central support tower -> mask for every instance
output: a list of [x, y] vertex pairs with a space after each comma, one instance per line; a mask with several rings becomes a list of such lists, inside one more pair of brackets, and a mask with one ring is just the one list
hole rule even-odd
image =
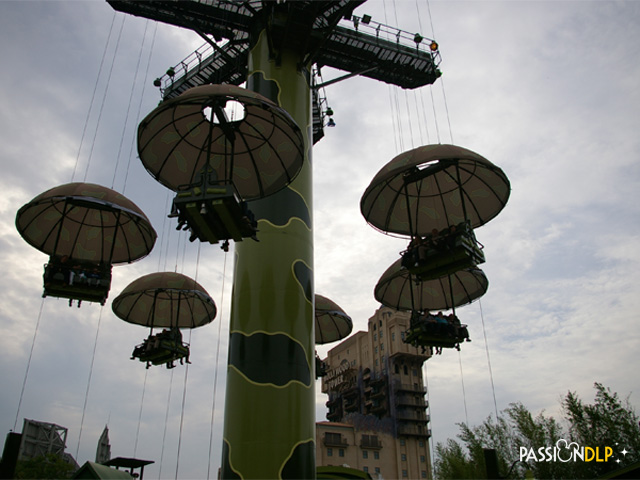
[[247, 86], [277, 103], [289, 112], [302, 130], [305, 138], [305, 159], [303, 168], [292, 184], [276, 194], [251, 203], [250, 208], [258, 219], [259, 242], [248, 240], [236, 244], [225, 411], [222, 478], [313, 478], [315, 474], [315, 417], [313, 243], [312, 234], [311, 102], [309, 67], [301, 64], [301, 55], [292, 48], [273, 51], [269, 32], [264, 25], [258, 25], [258, 33], [253, 35], [249, 53]]

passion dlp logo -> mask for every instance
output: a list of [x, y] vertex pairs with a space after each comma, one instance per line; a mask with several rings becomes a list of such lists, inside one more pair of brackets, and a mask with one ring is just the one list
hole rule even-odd
[[[575, 462], [579, 461], [588, 462], [608, 462], [614, 454], [614, 448], [609, 446], [599, 447], [581, 446], [574, 442], [569, 442], [564, 439], [559, 439], [554, 447], [541, 447], [537, 449], [524, 447], [519, 448], [519, 461], [548, 462]], [[625, 456], [629, 452], [624, 449], [620, 452]], [[620, 459], [614, 460], [619, 463]]]

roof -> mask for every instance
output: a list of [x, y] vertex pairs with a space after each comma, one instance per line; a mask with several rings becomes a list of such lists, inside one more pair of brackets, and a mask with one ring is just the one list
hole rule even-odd
[[133, 478], [129, 473], [93, 462], [88, 461], [75, 472], [72, 478], [77, 479], [101, 479], [130, 480]]
[[134, 458], [122, 457], [115, 457], [104, 463], [104, 465], [111, 466], [129, 468], [139, 468], [154, 463], [154, 461], [138, 459]]

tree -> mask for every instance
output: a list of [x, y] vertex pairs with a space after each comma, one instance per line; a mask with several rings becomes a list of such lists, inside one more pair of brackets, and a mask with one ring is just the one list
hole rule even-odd
[[19, 460], [16, 465], [15, 478], [20, 479], [59, 479], [68, 478], [74, 469], [74, 466], [70, 464], [58, 455], [50, 453], [25, 460]]
[[[575, 393], [569, 392], [562, 402], [564, 421], [568, 426], [567, 430], [555, 419], [541, 413], [534, 417], [522, 403], [512, 403], [495, 420], [490, 416], [480, 426], [471, 427], [463, 423], [459, 424], [461, 432], [458, 436], [464, 445], [449, 438], [445, 444], [438, 443], [435, 450], [436, 455], [435, 466], [437, 478], [487, 478], [483, 449], [490, 448], [496, 450], [500, 474], [512, 478], [521, 478], [532, 475], [538, 478], [593, 478], [620, 467], [640, 460], [640, 430], [638, 426], [638, 418], [628, 400], [623, 404], [616, 394], [596, 383], [596, 396], [594, 405], [584, 404]], [[592, 448], [591, 453], [597, 451], [601, 458], [607, 453], [612, 453], [610, 461], [602, 462], [593, 461], [588, 462], [574, 456], [575, 446]], [[623, 455], [618, 454], [624, 447], [628, 453]], [[618, 449], [615, 453], [619, 457], [613, 457], [613, 449]], [[577, 444], [568, 448], [573, 441]], [[605, 451], [606, 446], [612, 450]], [[613, 461], [619, 458], [622, 462]]]
[[[575, 393], [569, 392], [562, 402], [564, 414], [570, 424], [569, 433], [571, 440], [579, 444], [594, 448], [598, 447], [601, 453], [608, 446], [614, 448], [624, 449], [629, 452], [620, 458], [626, 463], [640, 461], [640, 450], [639, 419], [629, 402], [628, 396], [623, 404], [617, 394], [599, 383], [595, 383], [596, 395], [594, 405], [585, 405]], [[611, 470], [606, 463], [593, 462], [588, 473], [593, 476], [601, 475]]]

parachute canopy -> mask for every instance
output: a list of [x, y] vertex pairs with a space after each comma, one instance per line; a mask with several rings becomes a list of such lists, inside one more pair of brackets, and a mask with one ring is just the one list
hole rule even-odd
[[468, 304], [484, 295], [488, 288], [488, 280], [483, 271], [478, 268], [462, 270], [434, 279], [416, 282], [407, 269], [402, 268], [400, 258], [383, 273], [374, 290], [375, 299], [384, 305], [398, 310], [411, 311], [425, 311], [446, 310]]
[[113, 312], [121, 319], [128, 322], [154, 328], [195, 328], [210, 323], [215, 317], [217, 312], [215, 304], [204, 288], [194, 280], [182, 274], [171, 272], [160, 272], [149, 274], [139, 278], [131, 283], [113, 300], [112, 307]]
[[[138, 149], [140, 158], [145, 167], [155, 179], [173, 191], [201, 182], [200, 177], [204, 172], [222, 183], [232, 183], [243, 201], [260, 198], [276, 192], [292, 181], [301, 169], [304, 158], [304, 140], [299, 127], [287, 112], [270, 100], [252, 91], [231, 85], [207, 85], [192, 88], [175, 98], [162, 103], [141, 122], [138, 129]], [[233, 102], [237, 107], [237, 118], [227, 118], [224, 108]]]
[[19, 209], [16, 218], [16, 227], [23, 238], [31, 245], [50, 256], [65, 257], [82, 262], [98, 264], [114, 264], [131, 262], [146, 256], [152, 249], [157, 236], [147, 217], [135, 204], [122, 195], [108, 188], [88, 183], [69, 183], [51, 189], [37, 196], [30, 202]]
[[351, 318], [335, 303], [326, 297], [315, 294], [315, 343], [318, 345], [335, 342], [348, 336], [351, 332], [353, 328], [353, 324]]
[[479, 154], [458, 146], [441, 144], [423, 146], [400, 154], [393, 159], [378, 172], [361, 198], [361, 211], [368, 223], [379, 230], [404, 236], [423, 236], [435, 229], [441, 230], [468, 220], [472, 229], [482, 225], [496, 216], [506, 205], [510, 192], [510, 183], [503, 171]]

